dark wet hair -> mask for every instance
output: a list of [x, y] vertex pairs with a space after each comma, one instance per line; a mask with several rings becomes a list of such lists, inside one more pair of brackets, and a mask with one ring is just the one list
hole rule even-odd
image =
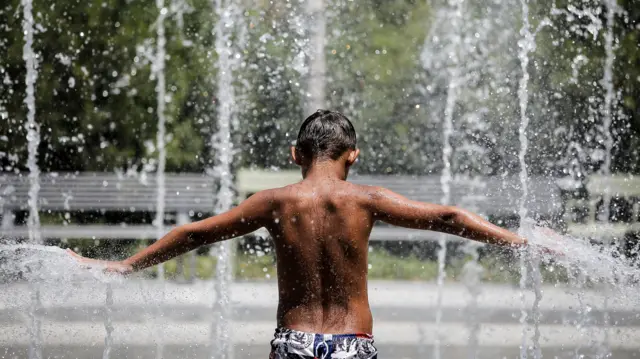
[[346, 116], [338, 112], [325, 110], [318, 110], [306, 119], [301, 126], [296, 143], [296, 150], [299, 155], [306, 159], [315, 159], [319, 158], [336, 160], [347, 150], [355, 150], [356, 146], [356, 133], [352, 124]]

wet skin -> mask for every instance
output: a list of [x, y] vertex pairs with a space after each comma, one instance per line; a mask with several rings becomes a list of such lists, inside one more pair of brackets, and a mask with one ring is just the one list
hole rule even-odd
[[228, 212], [200, 221], [177, 227], [157, 242], [128, 259], [120, 262], [97, 261], [78, 257], [83, 263], [107, 266], [107, 270], [128, 273], [157, 264], [201, 246], [250, 233], [264, 226], [270, 232], [276, 249], [279, 301], [277, 316], [277, 326], [301, 331], [330, 334], [351, 333], [372, 333], [373, 322], [367, 295], [368, 241], [372, 227], [377, 220], [404, 227], [431, 230], [458, 235], [482, 242], [514, 246], [526, 244], [525, 240], [506, 230], [493, 225], [476, 215], [456, 207], [418, 202], [407, 199], [384, 188], [356, 185], [346, 181], [348, 170], [358, 154], [346, 154], [338, 160], [318, 161], [303, 167], [303, 180], [291, 186], [258, 192]]
[[367, 287], [368, 253], [368, 238], [375, 219], [371, 206], [374, 190], [335, 179], [320, 181], [306, 181], [270, 192], [274, 220], [265, 225], [274, 239], [276, 251], [279, 293], [278, 320], [279, 326], [307, 332], [334, 333], [372, 332], [372, 318], [368, 303]]

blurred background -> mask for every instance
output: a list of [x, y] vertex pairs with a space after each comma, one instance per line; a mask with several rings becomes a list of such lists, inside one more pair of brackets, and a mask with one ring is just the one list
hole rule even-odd
[[[7, 0], [0, 7], [0, 240], [9, 243], [30, 243], [68, 247], [90, 257], [122, 259], [161, 236], [172, 227], [222, 212], [257, 191], [296, 182], [301, 176], [288, 157], [302, 121], [319, 107], [343, 112], [355, 124], [361, 155], [349, 178], [358, 183], [386, 186], [413, 199], [464, 206], [513, 231], [525, 223], [536, 223], [612, 251], [613, 256], [635, 261], [640, 224], [640, 107], [640, 6], [635, 0], [491, 0], [483, 1], [337, 0], [255, 1], [247, 0], [107, 0], [71, 1]], [[430, 283], [436, 288], [464, 286], [474, 299], [474, 288], [493, 285], [527, 290], [547, 285], [603, 289], [569, 269], [521, 262], [515, 253], [462, 242], [456, 237], [379, 226], [374, 229], [370, 247], [370, 279]], [[267, 233], [258, 232], [214, 248], [204, 248], [145, 272], [144, 277], [166, 279], [178, 284], [274, 281], [275, 260]], [[26, 279], [25, 273], [10, 273], [0, 278], [6, 284]], [[539, 357], [539, 343], [523, 350]], [[582, 309], [569, 314], [587, 323]], [[603, 337], [597, 349], [611, 354]], [[433, 345], [438, 355], [439, 339], [417, 346]], [[442, 313], [442, 296], [432, 304]], [[212, 290], [221, 297], [224, 286]]]
[[[362, 155], [353, 172], [358, 175], [440, 176], [447, 160], [453, 180], [487, 183], [490, 177], [517, 177], [520, 172], [521, 80], [528, 73], [526, 114], [528, 148], [525, 159], [529, 175], [560, 180], [569, 197], [584, 198], [589, 177], [600, 174], [634, 174], [640, 167], [640, 84], [638, 8], [633, 1], [617, 1], [611, 20], [606, 3], [598, 1], [532, 1], [528, 6], [529, 35], [525, 35], [520, 1], [492, 1], [473, 3], [461, 1], [307, 1], [276, 2], [248, 1], [227, 2], [169, 1], [156, 3], [139, 1], [33, 2], [33, 104], [35, 122], [28, 124], [27, 71], [24, 58], [25, 34], [20, 2], [10, 1], [0, 8], [1, 57], [0, 62], [0, 159], [2, 166], [3, 204], [13, 225], [27, 224], [27, 201], [16, 200], [9, 177], [28, 177], [28, 127], [38, 130], [36, 163], [43, 176], [43, 192], [50, 177], [68, 178], [96, 172], [119, 178], [135, 177], [153, 188], [158, 168], [170, 173], [211, 173], [214, 194], [220, 181], [213, 172], [220, 160], [220, 111], [229, 125], [230, 175], [247, 168], [275, 171], [294, 169], [287, 153], [302, 120], [318, 107], [343, 111], [355, 124]], [[73, 189], [69, 189], [68, 207], [39, 210], [42, 225], [149, 223], [156, 217], [154, 190], [145, 191], [152, 208], [103, 208], [100, 197], [76, 211]], [[115, 252], [128, 241], [90, 242], [86, 250]], [[630, 221], [631, 203], [620, 203], [611, 219]], [[197, 211], [186, 211], [192, 220], [213, 214], [214, 206]], [[164, 221], [175, 221], [175, 209], [171, 208]], [[63, 187], [53, 200], [65, 201]], [[442, 150], [449, 145], [452, 152], [444, 159]], [[500, 210], [518, 214], [517, 206]], [[229, 78], [221, 81], [220, 71], [227, 71]], [[160, 129], [164, 133], [162, 143], [157, 143]], [[506, 193], [517, 200], [521, 193]], [[551, 217], [552, 213], [531, 213]]]

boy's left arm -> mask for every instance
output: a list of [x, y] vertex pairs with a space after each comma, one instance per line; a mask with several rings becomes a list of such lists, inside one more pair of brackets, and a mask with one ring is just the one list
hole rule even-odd
[[122, 261], [116, 262], [95, 260], [82, 257], [70, 251], [83, 264], [105, 267], [106, 271], [117, 272], [125, 274], [143, 269], [163, 262], [199, 247], [250, 233], [266, 225], [268, 219], [273, 212], [273, 196], [271, 191], [262, 191], [252, 196], [236, 207], [222, 214], [199, 221], [176, 227], [163, 237], [148, 247], [129, 258]]
[[376, 219], [394, 225], [410, 228], [430, 230], [456, 235], [476, 241], [501, 245], [522, 246], [527, 244], [526, 240], [518, 235], [491, 223], [475, 214], [457, 207], [412, 201], [398, 194], [383, 188], [372, 188], [370, 205]]

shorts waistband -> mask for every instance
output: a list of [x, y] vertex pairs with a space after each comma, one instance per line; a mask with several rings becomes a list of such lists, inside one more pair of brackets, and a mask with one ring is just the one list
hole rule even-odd
[[337, 334], [331, 333], [332, 334], [320, 333], [307, 332], [286, 328], [280, 327], [276, 329], [276, 335], [281, 334], [285, 334], [294, 332], [297, 333], [310, 335], [314, 336], [318, 336], [322, 337], [324, 341], [353, 338], [366, 339], [372, 339], [374, 338], [372, 334], [364, 333], [341, 333]]

